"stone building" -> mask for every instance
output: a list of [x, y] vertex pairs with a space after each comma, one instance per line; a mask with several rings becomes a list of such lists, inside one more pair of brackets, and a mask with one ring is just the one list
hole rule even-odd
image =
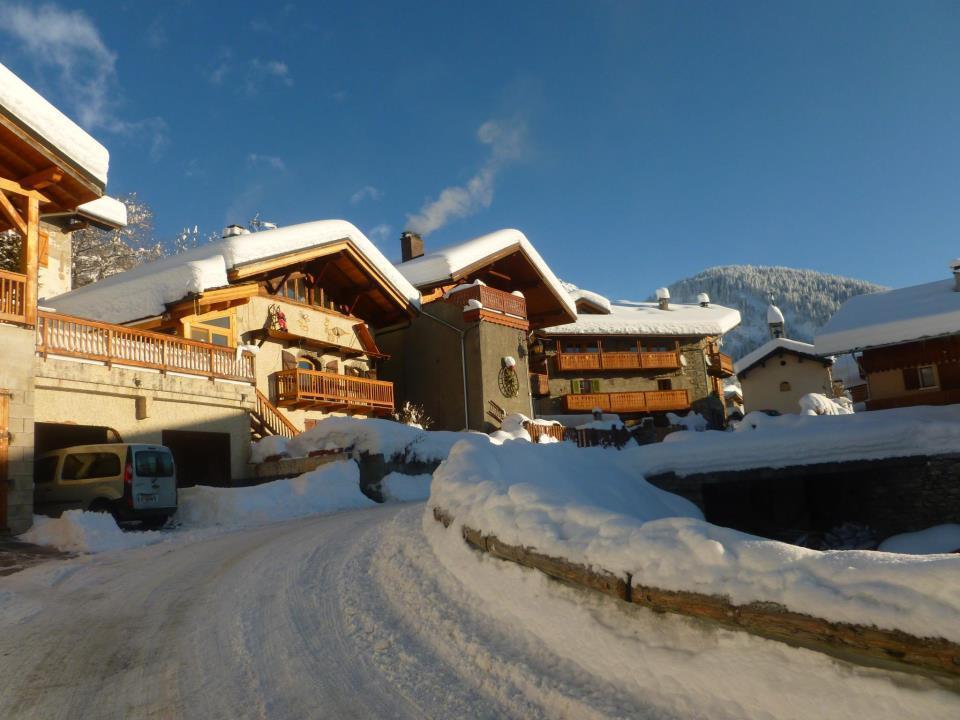
[[800, 413], [799, 399], [808, 394], [817, 393], [832, 397], [834, 392], [831, 370], [833, 359], [818, 356], [812, 344], [785, 338], [785, 324], [782, 312], [772, 304], [768, 309], [769, 341], [737, 361], [734, 366], [743, 397], [744, 411], [769, 410], [785, 414]]
[[866, 382], [865, 405], [870, 410], [919, 405], [942, 405], [960, 402], [960, 259], [950, 263], [953, 278], [871, 294], [853, 297], [843, 304], [816, 336], [814, 343], [816, 354], [823, 355], [858, 354], [859, 369]]
[[516, 230], [503, 230], [424, 255], [422, 239], [410, 232], [401, 237], [403, 262], [396, 267], [424, 295], [421, 313], [406, 327], [376, 333], [377, 344], [392, 357], [383, 364], [383, 374], [396, 384], [398, 401], [421, 405], [437, 429], [490, 431], [498, 427], [503, 414], [533, 415], [529, 369], [528, 334], [531, 330], [575, 318], [575, 307], [564, 288], [523, 233]]
[[557, 416], [600, 411], [619, 414], [626, 422], [668, 412], [685, 413], [693, 409], [717, 426], [724, 422], [722, 379], [732, 375], [732, 361], [719, 350], [721, 336], [740, 323], [739, 311], [711, 304], [705, 294], [698, 305], [673, 304], [666, 289], [658, 290], [658, 303], [613, 304], [598, 294], [572, 289], [578, 313], [574, 322], [541, 328], [536, 332], [531, 354], [532, 380], [538, 416]]

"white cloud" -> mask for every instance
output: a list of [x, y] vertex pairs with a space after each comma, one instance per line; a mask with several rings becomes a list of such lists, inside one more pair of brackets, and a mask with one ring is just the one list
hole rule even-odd
[[255, 58], [250, 61], [245, 84], [246, 91], [251, 94], [255, 93], [263, 82], [269, 80], [277, 81], [288, 87], [294, 85], [288, 66], [284, 62], [277, 60], [262, 60]]
[[366, 185], [352, 194], [350, 198], [350, 204], [357, 205], [367, 199], [374, 201], [379, 200], [382, 196], [381, 191], [375, 187], [370, 185]]
[[57, 73], [53, 89], [61, 108], [72, 114], [80, 125], [89, 131], [101, 130], [124, 134], [146, 134], [150, 136], [150, 155], [155, 158], [161, 153], [168, 143], [166, 122], [157, 117], [133, 121], [120, 118], [115, 111], [117, 100], [116, 54], [107, 47], [93, 21], [81, 10], [68, 11], [54, 4], [35, 5], [6, 3], [0, 5], [0, 30], [14, 37], [19, 43], [24, 55], [40, 68], [51, 66]]
[[280, 157], [254, 153], [249, 153], [247, 157], [247, 162], [251, 167], [258, 166], [265, 166], [272, 169], [280, 171], [284, 171], [286, 168], [284, 161]]
[[376, 245], [381, 245], [389, 239], [392, 234], [392, 226], [388, 224], [379, 224], [372, 227], [366, 232], [367, 237]]
[[488, 120], [477, 129], [477, 140], [490, 147], [490, 153], [480, 170], [463, 185], [446, 187], [435, 199], [426, 203], [417, 214], [407, 216], [407, 228], [422, 235], [428, 234], [442, 227], [452, 220], [465, 217], [490, 206], [493, 200], [496, 178], [502, 169], [522, 156], [524, 149], [526, 130], [525, 124], [520, 121], [504, 121]]

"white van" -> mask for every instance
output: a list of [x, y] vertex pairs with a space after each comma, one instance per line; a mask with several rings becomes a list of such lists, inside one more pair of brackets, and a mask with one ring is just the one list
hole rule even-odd
[[35, 462], [35, 502], [38, 512], [57, 515], [68, 509], [79, 508], [96, 512], [109, 512], [119, 521], [137, 520], [149, 526], [162, 526], [177, 509], [177, 484], [173, 456], [168, 448], [160, 445], [110, 443], [69, 447], [45, 453]]

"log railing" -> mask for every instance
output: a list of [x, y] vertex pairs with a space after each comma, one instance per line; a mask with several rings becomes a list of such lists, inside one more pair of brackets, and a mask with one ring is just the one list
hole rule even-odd
[[23, 274], [0, 270], [0, 321], [12, 322], [22, 324], [26, 322], [26, 306], [25, 302], [26, 278]]
[[277, 403], [280, 407], [299, 408], [324, 408], [365, 409], [381, 411], [392, 411], [394, 407], [393, 382], [354, 377], [325, 372], [294, 368], [276, 373]]
[[469, 300], [477, 300], [486, 309], [521, 318], [527, 318], [527, 310], [525, 298], [517, 295], [484, 285], [476, 285], [452, 293], [446, 297], [447, 301], [463, 306], [467, 305]]
[[256, 412], [259, 417], [268, 430], [273, 434], [288, 438], [296, 436], [299, 432], [295, 425], [288, 420], [269, 400], [258, 388], [256, 394], [257, 401], [256, 408]]
[[613, 393], [599, 393], [569, 394], [564, 396], [566, 411], [571, 412], [590, 412], [597, 409], [607, 412], [619, 413], [636, 412], [656, 412], [686, 410], [690, 408], [688, 390], [649, 391], [637, 391]]
[[37, 349], [43, 355], [56, 355], [100, 361], [110, 365], [114, 364], [155, 369], [164, 372], [168, 371], [214, 378], [244, 381], [253, 383], [255, 379], [253, 354], [245, 352], [240, 354], [234, 349], [168, 335], [83, 319], [40, 310], [38, 314]]
[[679, 353], [673, 351], [663, 352], [615, 352], [599, 351], [580, 353], [557, 353], [556, 358], [557, 368], [561, 371], [596, 370], [657, 369], [674, 369], [680, 367]]

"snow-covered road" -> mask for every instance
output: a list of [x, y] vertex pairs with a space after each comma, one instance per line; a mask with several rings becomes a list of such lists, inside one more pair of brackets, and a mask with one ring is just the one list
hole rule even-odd
[[810, 717], [957, 717], [960, 699], [925, 680], [848, 666], [813, 653], [726, 631], [709, 630], [681, 618], [664, 617], [561, 586], [530, 571], [472, 555], [453, 534], [421, 523], [423, 504], [374, 508], [267, 525], [190, 542], [174, 542], [33, 569], [0, 582], [0, 718], [84, 718], [375, 718]]

